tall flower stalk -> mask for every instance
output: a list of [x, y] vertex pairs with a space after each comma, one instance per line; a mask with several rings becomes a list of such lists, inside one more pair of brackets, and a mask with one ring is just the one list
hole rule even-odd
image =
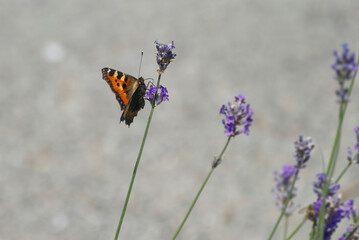
[[[225, 117], [222, 122], [224, 126], [226, 134], [228, 138], [219, 156], [214, 158], [211, 169], [208, 174], [191, 204], [185, 216], [176, 232], [171, 240], [175, 240], [183, 227], [191, 212], [203, 190], [212, 174], [214, 170], [222, 161], [223, 156], [228, 146], [231, 139], [237, 135], [243, 133], [249, 136], [249, 128], [253, 122], [252, 118], [253, 112], [249, 104], [245, 103], [245, 98], [241, 93], [235, 97], [235, 101], [232, 103], [228, 102], [228, 106], [224, 105], [222, 107], [220, 110], [220, 114], [223, 114]], [[240, 126], [244, 126], [241, 129]]]
[[[173, 41], [170, 45], [162, 44], [155, 41], [156, 46], [157, 50], [156, 55], [156, 59], [159, 66], [157, 83], [155, 89], [152, 85], [148, 92], [146, 92], [146, 99], [151, 102], [151, 109], [146, 126], [142, 141], [137, 158], [134, 168], [130, 183], [126, 197], [125, 203], [123, 207], [120, 220], [116, 231], [115, 240], [117, 240], [120, 232], [129, 201], [134, 182], [144, 147], [152, 118], [155, 107], [162, 102], [168, 100], [167, 89], [160, 85], [161, 77], [171, 60], [175, 58], [176, 54], [172, 54], [172, 49], [175, 48]], [[157, 93], [160, 88], [160, 94]]]
[[[276, 173], [276, 180], [277, 184], [274, 191], [277, 197], [277, 206], [281, 209], [281, 213], [277, 220], [268, 240], [272, 239], [283, 217], [284, 216], [288, 217], [298, 206], [294, 205], [291, 200], [295, 197], [295, 184], [300, 170], [306, 167], [306, 164], [311, 157], [311, 153], [314, 147], [312, 143], [312, 139], [308, 137], [309, 138], [304, 139], [303, 136], [299, 136], [299, 140], [294, 143], [295, 150], [293, 155], [296, 160], [296, 164], [293, 166], [284, 166], [282, 174]], [[290, 207], [290, 209], [287, 208]]]
[[[319, 213], [318, 224], [317, 222], [318, 227], [316, 231], [315, 239], [319, 238], [323, 240], [324, 234], [325, 206], [326, 198], [328, 194], [328, 189], [330, 185], [334, 172], [338, 154], [339, 150], [341, 133], [342, 126], [345, 114], [352, 90], [355, 80], [358, 69], [359, 60], [355, 64], [355, 54], [350, 52], [347, 44], [342, 44], [343, 51], [341, 57], [335, 50], [334, 54], [335, 58], [335, 62], [332, 66], [336, 73], [335, 79], [339, 82], [340, 89], [336, 93], [339, 97], [340, 108], [339, 109], [339, 120], [337, 128], [336, 134], [331, 153], [326, 173], [328, 177], [328, 181], [324, 187], [321, 202], [322, 200], [321, 208]], [[351, 81], [349, 86], [347, 89], [344, 85], [347, 81]]]

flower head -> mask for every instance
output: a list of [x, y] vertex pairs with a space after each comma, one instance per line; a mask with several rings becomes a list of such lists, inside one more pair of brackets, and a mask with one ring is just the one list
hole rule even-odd
[[347, 44], [342, 44], [342, 50], [343, 48], [341, 55], [339, 55], [337, 51], [334, 51], [335, 61], [332, 65], [332, 69], [336, 72], [335, 80], [336, 79], [341, 87], [337, 90], [336, 91], [336, 95], [339, 97], [338, 102], [341, 103], [347, 102], [350, 100], [347, 98], [348, 88], [344, 86], [346, 80], [352, 80], [358, 70], [358, 66], [355, 61], [355, 54], [350, 52]]
[[172, 53], [172, 49], [174, 49], [175, 48], [173, 40], [172, 43], [167, 45], [165, 44], [160, 43], [156, 40], [155, 42], [157, 51], [156, 52], [156, 57], [157, 63], [159, 66], [159, 70], [157, 71], [161, 74], [164, 72], [171, 61], [173, 59], [176, 57], [176, 54]]
[[295, 148], [294, 157], [296, 158], [297, 162], [297, 167], [300, 168], [304, 168], [306, 163], [310, 158], [311, 151], [313, 150], [314, 146], [314, 144], [312, 144], [312, 139], [308, 137], [309, 138], [303, 139], [303, 137], [301, 136], [299, 136], [299, 140], [294, 143]]
[[355, 53], [350, 53], [348, 46], [348, 44], [342, 44], [342, 52], [340, 56], [337, 51], [334, 51], [335, 61], [332, 65], [332, 69], [335, 70], [336, 74], [336, 79], [347, 80], [351, 80], [353, 77], [354, 73], [358, 71], [358, 66], [356, 65], [355, 58]]
[[[322, 193], [324, 185], [328, 182], [328, 178], [325, 173], [321, 173], [317, 174], [317, 181], [314, 181], [313, 184], [313, 190], [318, 196], [318, 197], [322, 196]], [[328, 189], [327, 197], [328, 196], [332, 196], [336, 194], [340, 187], [340, 185], [339, 184], [331, 183]]]
[[[160, 104], [160, 103], [164, 101], [168, 101], [169, 99], [168, 92], [166, 88], [161, 85], [160, 84], [158, 89], [155, 87], [151, 85], [149, 90], [146, 93], [146, 94], [145, 98], [152, 103], [152, 102], [155, 97], [155, 104], [156, 106]], [[160, 92], [158, 94], [158, 90], [159, 88]]]
[[[276, 195], [277, 202], [276, 203], [277, 206], [281, 211], [284, 207], [284, 205], [286, 201], [289, 196], [290, 189], [293, 182], [295, 176], [298, 170], [295, 166], [283, 166], [282, 171], [281, 173], [277, 172], [273, 173], [275, 174], [276, 187], [272, 190]], [[290, 196], [290, 199], [285, 214], [288, 216], [292, 214], [296, 209], [300, 207], [299, 205], [294, 205], [293, 201], [292, 200], [296, 195], [296, 188], [293, 188], [293, 190]]]
[[[221, 108], [219, 113], [224, 115], [225, 119], [222, 120], [227, 136], [230, 137], [235, 136], [242, 133], [249, 135], [249, 128], [253, 122], [252, 118], [253, 112], [249, 104], [246, 104], [244, 95], [240, 94], [235, 97], [235, 101], [232, 103], [228, 102], [228, 106], [224, 105]], [[243, 125], [243, 129], [237, 129], [237, 127]]]
[[350, 216], [355, 216], [355, 212], [353, 208], [353, 200], [349, 200], [345, 202], [341, 202], [339, 197], [332, 197], [327, 200], [327, 202], [325, 218], [324, 235], [324, 239], [329, 240], [343, 218], [350, 218]]
[[[331, 183], [328, 190], [328, 195], [325, 201], [325, 214], [324, 221], [325, 219], [324, 234], [324, 239], [329, 240], [337, 228], [340, 221], [344, 218], [349, 218], [351, 217], [356, 218], [356, 214], [353, 207], [353, 200], [350, 200], [343, 202], [341, 200], [340, 194], [336, 194], [341, 186], [339, 184]], [[328, 177], [323, 173], [319, 173], [321, 174], [317, 174], [317, 181], [313, 182], [313, 188], [314, 192], [318, 195], [317, 201], [311, 205], [314, 210], [314, 217], [309, 219], [314, 221], [318, 219], [318, 216], [321, 209], [322, 203], [322, 193], [324, 185], [328, 182]]]

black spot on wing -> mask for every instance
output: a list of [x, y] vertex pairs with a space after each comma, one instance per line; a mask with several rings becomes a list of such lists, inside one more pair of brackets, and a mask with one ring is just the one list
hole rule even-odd
[[116, 71], [113, 69], [109, 69], [108, 72], [109, 75], [112, 76], [113, 76]]

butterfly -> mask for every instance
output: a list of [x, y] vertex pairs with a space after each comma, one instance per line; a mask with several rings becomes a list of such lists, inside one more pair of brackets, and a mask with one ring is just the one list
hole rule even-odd
[[125, 121], [125, 124], [129, 126], [133, 122], [133, 118], [137, 115], [138, 111], [145, 107], [145, 103], [144, 96], [146, 92], [146, 86], [144, 83], [144, 79], [141, 77], [137, 79], [132, 76], [110, 68], [106, 67], [102, 69], [102, 75], [103, 79], [107, 82], [112, 90], [116, 96], [116, 98], [120, 105], [123, 112], [120, 121]]

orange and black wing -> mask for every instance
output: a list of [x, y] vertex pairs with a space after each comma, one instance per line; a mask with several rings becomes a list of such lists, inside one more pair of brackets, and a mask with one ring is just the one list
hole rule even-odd
[[103, 68], [102, 71], [103, 79], [107, 82], [111, 89], [114, 93], [121, 107], [121, 110], [125, 110], [125, 109], [128, 104], [129, 97], [128, 94], [128, 90], [130, 85], [131, 79], [129, 76], [127, 76], [121, 72], [118, 71], [110, 68]]
[[121, 117], [121, 121], [125, 121], [128, 126], [133, 122], [133, 117], [137, 116], [137, 112], [144, 107], [145, 104], [144, 97], [146, 90], [143, 78], [136, 79], [135, 77], [131, 76], [110, 68], [103, 68], [102, 70], [103, 78], [109, 85], [113, 92], [114, 92], [123, 112]]

